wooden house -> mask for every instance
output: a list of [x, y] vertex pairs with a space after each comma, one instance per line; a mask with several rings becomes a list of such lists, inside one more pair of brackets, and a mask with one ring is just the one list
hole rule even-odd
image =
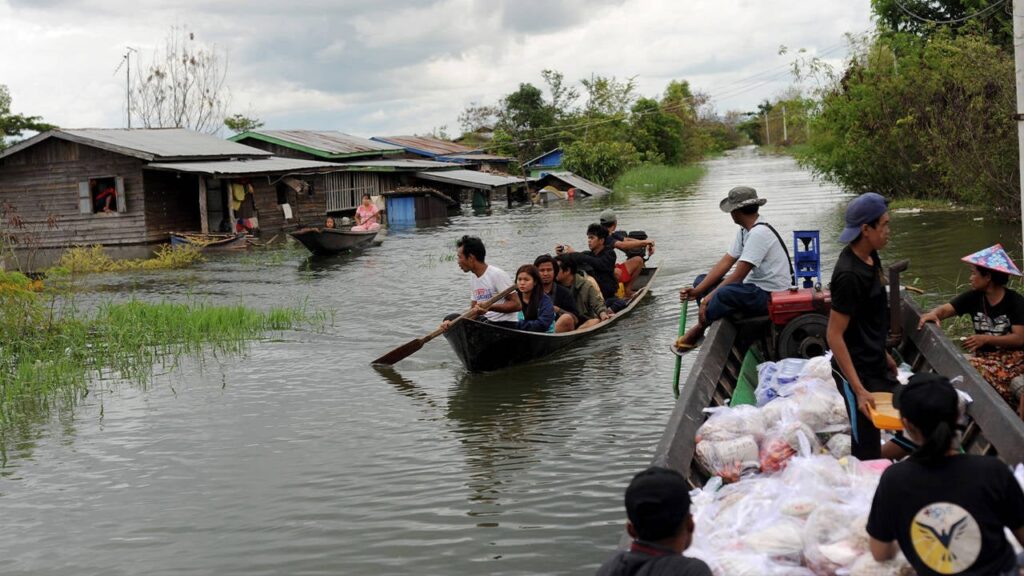
[[492, 172], [508, 173], [510, 163], [513, 159], [503, 156], [491, 154], [456, 143], [429, 136], [388, 136], [384, 137], [373, 137], [372, 140], [401, 147], [407, 152], [407, 157], [419, 157], [444, 162], [460, 164], [466, 168]]
[[56, 129], [41, 134], [0, 151], [0, 227], [4, 239], [16, 247], [55, 248], [86, 244], [129, 245], [167, 241], [169, 232], [229, 230], [241, 219], [256, 221], [263, 232], [276, 232], [290, 221], [322, 219], [325, 212], [323, 193], [317, 195], [316, 177], [341, 170], [337, 164], [292, 158], [276, 158], [269, 152], [184, 129]]

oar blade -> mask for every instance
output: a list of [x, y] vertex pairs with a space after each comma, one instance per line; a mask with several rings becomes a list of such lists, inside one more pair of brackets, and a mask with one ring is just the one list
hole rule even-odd
[[416, 352], [422, 348], [424, 344], [423, 339], [417, 338], [389, 352], [383, 356], [373, 361], [372, 364], [387, 365], [392, 365]]

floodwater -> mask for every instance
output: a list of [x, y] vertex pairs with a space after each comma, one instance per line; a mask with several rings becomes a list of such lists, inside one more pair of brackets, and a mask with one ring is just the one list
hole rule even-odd
[[[494, 210], [488, 215], [463, 214], [438, 225], [393, 232], [383, 245], [353, 256], [313, 260], [297, 249], [219, 256], [191, 270], [93, 278], [93, 298], [199, 299], [252, 306], [303, 305], [337, 312], [334, 323], [322, 333], [290, 331], [253, 344], [245, 357], [186, 359], [145, 386], [113, 381], [96, 381], [85, 399], [59, 416], [24, 424], [9, 443], [0, 473], [0, 574], [222, 574], [590, 574], [616, 547], [623, 523], [622, 492], [631, 475], [647, 465], [672, 408], [672, 356], [667, 349], [676, 332], [680, 307], [676, 291], [724, 253], [737, 229], [717, 205], [729, 187], [752, 184], [769, 200], [762, 213], [786, 238], [793, 229], [821, 229], [826, 276], [838, 253], [837, 238], [847, 193], [817, 182], [790, 159], [744, 149], [707, 163], [707, 177], [689, 189], [660, 194], [636, 192], [606, 201]], [[375, 371], [369, 360], [436, 327], [442, 316], [466, 306], [469, 281], [454, 262], [454, 240], [465, 233], [482, 236], [488, 248], [488, 262], [509, 271], [562, 243], [585, 247], [585, 228], [607, 204], [614, 206], [625, 229], [643, 229], [658, 242], [654, 262], [660, 269], [651, 298], [624, 321], [578, 348], [525, 367], [484, 375], [466, 373], [442, 337], [390, 370]], [[996, 241], [1017, 247], [1019, 230], [974, 213], [894, 214], [892, 245], [883, 259], [914, 258], [905, 277], [937, 298], [950, 296], [967, 278], [958, 257]]]

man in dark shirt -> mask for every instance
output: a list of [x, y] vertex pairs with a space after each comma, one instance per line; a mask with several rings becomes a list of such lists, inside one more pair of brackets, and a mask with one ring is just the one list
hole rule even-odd
[[644, 256], [639, 254], [647, 253], [648, 256], [653, 255], [655, 250], [655, 240], [631, 238], [623, 231], [617, 230], [617, 216], [613, 210], [609, 208], [602, 211], [599, 218], [599, 223], [607, 229], [609, 233], [605, 243], [608, 248], [620, 250], [626, 254], [626, 261], [616, 264], [616, 280], [622, 283], [626, 297], [631, 297], [633, 293], [632, 286], [633, 282], [645, 265]]
[[559, 271], [559, 265], [552, 256], [546, 254], [535, 258], [534, 265], [538, 270], [544, 292], [551, 298], [556, 315], [555, 328], [556, 333], [568, 332], [574, 330], [578, 322], [578, 316], [573, 295], [569, 289], [556, 283], [555, 279]]
[[[846, 212], [846, 227], [840, 236], [840, 242], [849, 243], [841, 252], [834, 269], [830, 286], [832, 304], [827, 331], [827, 339], [836, 363], [846, 382], [839, 382], [840, 391], [846, 401], [851, 416], [852, 438], [852, 454], [861, 460], [881, 458], [880, 433], [870, 419], [868, 409], [875, 406], [871, 392], [892, 392], [897, 382], [895, 378], [896, 364], [885, 348], [889, 318], [886, 290], [882, 283], [882, 265], [877, 251], [885, 247], [889, 238], [889, 217], [886, 199], [875, 193], [865, 193], [851, 201]], [[894, 446], [884, 456], [893, 457], [901, 454], [900, 449]]]
[[706, 563], [698, 559], [682, 556], [682, 552], [689, 546], [693, 539], [694, 524], [690, 509], [689, 486], [683, 477], [676, 471], [664, 468], [651, 467], [635, 476], [625, 492], [625, 504], [628, 520], [626, 526], [627, 531], [634, 540], [629, 550], [618, 552], [599, 568], [596, 576], [629, 576], [640, 574], [647, 576], [711, 576], [712, 572]]
[[594, 223], [587, 228], [588, 251], [580, 252], [574, 252], [570, 246], [566, 245], [559, 247], [573, 259], [579, 268], [585, 270], [593, 276], [597, 282], [605, 301], [606, 306], [614, 312], [621, 310], [627, 305], [625, 301], [616, 297], [618, 283], [615, 277], [615, 270], [616, 256], [614, 250], [607, 247], [606, 242], [609, 231], [598, 223]]

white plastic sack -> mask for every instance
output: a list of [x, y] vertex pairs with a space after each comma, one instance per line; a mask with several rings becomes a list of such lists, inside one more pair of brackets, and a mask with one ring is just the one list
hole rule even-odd
[[758, 445], [752, 436], [743, 436], [738, 438], [716, 441], [704, 439], [696, 444], [695, 457], [702, 470], [710, 476], [719, 476], [726, 482], [737, 482], [744, 473], [757, 471], [759, 466], [758, 461]]
[[747, 405], [740, 406], [708, 408], [703, 411], [711, 414], [698, 430], [695, 439], [698, 443], [704, 440], [719, 441], [733, 439], [744, 436], [751, 436], [758, 440], [763, 437], [766, 427], [763, 415], [756, 407]]

